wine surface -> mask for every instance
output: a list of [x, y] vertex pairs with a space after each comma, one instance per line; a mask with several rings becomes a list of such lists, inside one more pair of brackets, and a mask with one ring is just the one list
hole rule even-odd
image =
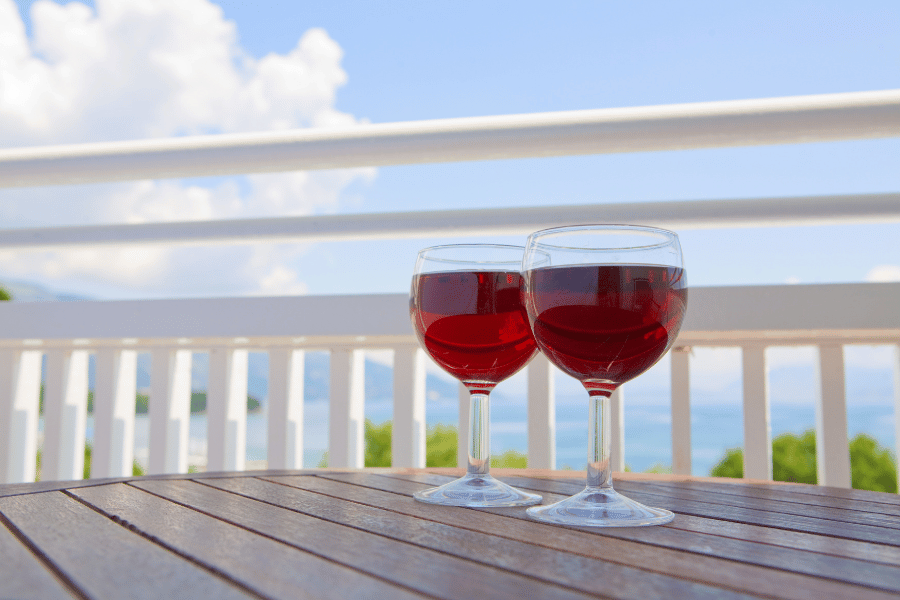
[[473, 389], [477, 388], [487, 391], [522, 368], [536, 354], [537, 349], [521, 299], [521, 275], [517, 272], [476, 271], [472, 272], [445, 272], [421, 274], [413, 277], [410, 301], [410, 309], [412, 324], [423, 347], [440, 366]]
[[524, 301], [538, 346], [557, 367], [583, 382], [590, 392], [607, 394], [611, 389], [639, 375], [658, 361], [674, 342], [684, 316], [687, 300], [687, 285], [685, 272], [682, 268], [648, 265], [577, 265], [536, 269], [527, 272]]

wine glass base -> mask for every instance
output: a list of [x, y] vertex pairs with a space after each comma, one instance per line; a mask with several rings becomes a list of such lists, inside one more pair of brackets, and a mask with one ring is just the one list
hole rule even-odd
[[414, 493], [414, 498], [418, 501], [428, 503], [452, 506], [489, 508], [494, 507], [529, 506], [537, 504], [542, 500], [542, 496], [518, 490], [494, 478], [489, 474], [476, 475], [472, 474], [467, 474], [461, 478], [438, 487]]
[[533, 507], [526, 511], [529, 517], [535, 520], [564, 525], [596, 527], [626, 527], [660, 525], [673, 521], [674, 514], [668, 510], [649, 507], [645, 506], [622, 495], [611, 488], [588, 487], [576, 495], [551, 505]]

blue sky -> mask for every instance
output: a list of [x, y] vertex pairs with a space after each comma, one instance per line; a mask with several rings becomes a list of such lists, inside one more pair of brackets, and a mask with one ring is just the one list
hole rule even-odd
[[[320, 27], [340, 52], [332, 70], [343, 71], [342, 81], [331, 81], [325, 109], [359, 122], [381, 122], [900, 88], [900, 6], [895, 2], [765, 2], [737, 5], [709, 2], [616, 5], [592, 2], [546, 3], [494, 2], [467, 12], [446, 2], [332, 3], [217, 1], [221, 14], [204, 17], [232, 32], [233, 61], [290, 55], [306, 31]], [[338, 213], [820, 194], [900, 191], [900, 139], [835, 143], [388, 167], [361, 173], [316, 173], [327, 183], [285, 187], [277, 193], [315, 196], [316, 186], [328, 188], [328, 199], [288, 207], [282, 214]], [[0, 257], [0, 276], [38, 280], [49, 287], [104, 298], [305, 293], [404, 292], [417, 248], [460, 240], [447, 238], [272, 248], [249, 256], [246, 249], [214, 247], [178, 252], [168, 259], [130, 248], [147, 267], [145, 277], [126, 277], [35, 259], [33, 273], [9, 270]], [[680, 232], [692, 285], [717, 285], [865, 281], [880, 266], [881, 278], [900, 278], [900, 249], [892, 240], [900, 234], [900, 224], [862, 226], [690, 231]], [[245, 205], [244, 210], [187, 210], [185, 201], [170, 200], [167, 211], [147, 208], [154, 197], [179, 198], [172, 188], [128, 196], [141, 207], [130, 212], [100, 207], [94, 211], [54, 210], [59, 197], [116, 195], [116, 185], [0, 191], [0, 213], [13, 227], [74, 223], [234, 217], [279, 214], [278, 208]], [[143, 128], [102, 124], [78, 132], [60, 120], [60, 135], [21, 136], [21, 145], [224, 130], [260, 130], [277, 122], [264, 116], [237, 126], [197, 118], [174, 127], [154, 121]], [[206, 0], [162, 3], [144, 22], [157, 20], [191, 35], [191, 11], [209, 7]], [[234, 193], [241, 204], [248, 178], [159, 181], [156, 186], [204, 189], [215, 198]], [[54, 59], [35, 42], [35, 31], [53, 19], [31, 12], [40, 2], [17, 1], [37, 59]], [[108, 0], [86, 4], [94, 20], [140, 2]], [[209, 270], [225, 256], [242, 269], [241, 277], [215, 278]], [[126, 115], [128, 97], [106, 101]], [[307, 126], [317, 117], [300, 115], [290, 125]], [[523, 238], [498, 238], [506, 243], [523, 243]], [[12, 211], [27, 201], [30, 211]], [[159, 45], [174, 43], [159, 35]]]
[[[230, 0], [106, 0], [62, 3], [0, 0], [0, 39], [11, 40], [0, 47], [0, 146], [7, 147], [238, 131], [772, 97], [900, 88], [900, 4], [895, 0], [843, 2], [653, 2], [635, 3], [499, 1], [475, 5], [410, 1], [278, 2]], [[900, 192], [900, 138], [851, 142], [390, 167], [346, 171], [0, 190], [0, 219], [6, 227], [316, 214], [886, 192]], [[138, 247], [57, 252], [0, 251], [0, 278], [33, 281], [51, 289], [102, 299], [292, 294], [406, 292], [418, 248], [461, 241], [525, 242], [507, 237], [159, 250]], [[680, 231], [691, 286], [900, 280], [900, 223], [830, 227]], [[739, 402], [732, 389], [741, 372], [734, 350], [701, 350], [695, 356], [699, 402]], [[668, 379], [668, 361], [662, 361], [628, 390], [629, 404], [650, 402]], [[892, 358], [886, 348], [848, 349], [848, 363], [889, 370]], [[769, 351], [778, 365], [812, 365], [809, 351]], [[519, 375], [497, 391], [522, 393], [525, 381]], [[580, 393], [576, 383], [559, 377], [559, 393]]]

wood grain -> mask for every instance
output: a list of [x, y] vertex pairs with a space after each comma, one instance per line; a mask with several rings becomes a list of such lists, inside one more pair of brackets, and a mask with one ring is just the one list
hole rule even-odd
[[857, 508], [826, 506], [819, 504], [803, 503], [781, 498], [767, 498], [749, 495], [721, 493], [716, 489], [692, 489], [682, 485], [660, 485], [652, 483], [636, 483], [624, 482], [615, 487], [625, 493], [632, 491], [659, 494], [680, 499], [758, 510], [763, 510], [767, 512], [818, 518], [847, 523], [853, 523], [900, 530], [900, 517], [878, 512], [871, 512]]
[[713, 492], [715, 493], [767, 500], [776, 500], [790, 502], [803, 505], [810, 505], [845, 509], [867, 513], [889, 515], [900, 517], [900, 505], [849, 498], [804, 493], [796, 490], [794, 486], [762, 486], [747, 484], [732, 483], [728, 485], [717, 484], [704, 481], [690, 482], [673, 482], [661, 480], [662, 481], [644, 482], [656, 487], [673, 487], [678, 489]]
[[[390, 506], [405, 513], [446, 524], [455, 528], [466, 528], [560, 551], [632, 566], [649, 571], [730, 588], [747, 593], [779, 596], [789, 598], [806, 598], [812, 595], [822, 598], [845, 598], [851, 590], [856, 593], [858, 589], [800, 574], [772, 570], [758, 565], [729, 560], [712, 553], [701, 557], [683, 548], [685, 535], [670, 541], [670, 547], [656, 547], [624, 538], [595, 535], [593, 531], [582, 531], [539, 523], [526, 519], [521, 509], [498, 509], [491, 511], [435, 506], [413, 502], [400, 505], [391, 499], [393, 493], [337, 481], [324, 477], [278, 477], [271, 480], [298, 487], [347, 498], [357, 502], [375, 506]], [[765, 546], [747, 545], [733, 552], [738, 558], [748, 551], [758, 551]], [[860, 565], [848, 564], [845, 569], [850, 577], [857, 577]], [[819, 565], [817, 572], [824, 571], [834, 565]], [[693, 540], [693, 546], [703, 547], [702, 540]], [[500, 518], [496, 516], [514, 516], [516, 520]], [[771, 562], [783, 557], [775, 556]]]
[[[130, 528], [135, 529], [184, 555], [190, 556], [215, 570], [226, 573], [263, 596], [284, 599], [360, 597], [367, 594], [374, 598], [416, 598], [420, 596], [300, 550], [156, 496], [126, 484], [113, 484], [72, 490], [73, 494]], [[244, 510], [249, 503], [234, 495], [229, 499], [237, 511]]]
[[[847, 539], [900, 546], [900, 531], [878, 525], [851, 523], [830, 519], [767, 511], [762, 503], [758, 509], [682, 498], [679, 490], [671, 491], [646, 485], [642, 486], [637, 482], [622, 482], [615, 488], [635, 500], [648, 505], [670, 510], [676, 513], [763, 526], [771, 528], [812, 533]], [[509, 484], [529, 489], [542, 490], [564, 495], [571, 495], [583, 489], [583, 484], [573, 482], [553, 481], [538, 479], [513, 477], [505, 479]], [[446, 481], [447, 477], [430, 475], [439, 481]]]
[[[643, 528], [587, 529], [576, 530], [586, 537], [585, 544], [597, 543], [596, 537], [611, 537], [664, 547], [681, 552], [702, 563], [700, 555], [722, 558], [763, 567], [834, 580], [892, 591], [900, 590], [900, 571], [897, 567], [875, 564], [859, 560], [842, 558], [755, 542], [681, 530], [668, 526]], [[422, 474], [417, 475], [367, 476], [357, 474], [324, 474], [317, 478], [302, 478], [302, 481], [328, 478], [410, 496], [415, 490], [427, 488], [434, 481], [418, 482], [410, 479], [420, 479], [444, 481], [447, 477]], [[495, 509], [490, 512], [521, 520], [528, 519], [522, 512], [503, 509]], [[775, 585], [776, 595], [805, 593], [803, 589], [778, 591]], [[833, 590], [837, 597], [847, 597], [848, 589]], [[750, 580], [748, 585], [759, 586], [759, 580]], [[854, 594], [863, 594], [862, 590], [855, 587]], [[278, 478], [279, 481], [288, 481], [294, 478]], [[481, 514], [486, 510], [468, 511]], [[529, 520], [529, 526], [539, 525]], [[561, 499], [560, 495], [549, 500]], [[719, 574], [711, 577], [728, 576]], [[567, 540], [567, 547], [573, 543]]]
[[135, 600], [183, 599], [192, 600], [199, 598], [240, 599], [256, 597], [118, 524], [59, 491], [0, 499], [0, 510], [19, 531], [30, 539], [87, 597], [100, 599]]
[[[550, 582], [571, 586], [588, 593], [595, 593], [598, 579], [604, 581], [605, 594], [613, 597], [634, 598], [670, 598], [676, 596], [699, 598], [735, 597], [726, 591], [681, 578], [636, 569], [622, 561], [608, 561], [599, 556], [583, 556], [504, 536], [497, 536], [472, 528], [463, 528], [410, 514], [423, 505], [408, 498], [388, 498], [389, 502], [380, 506], [363, 504], [343, 499], [336, 495], [328, 496], [267, 481], [247, 479], [243, 480], [206, 480], [207, 484], [325, 519], [439, 551], [513, 571], [522, 572], [525, 564], [527, 574]], [[341, 485], [326, 481], [338, 492]], [[290, 481], [316, 479], [312, 477], [299, 477]], [[441, 511], [444, 507], [427, 506], [433, 511]], [[492, 516], [485, 517], [499, 522], [506, 521]]]
[[[158, 476], [0, 486], [0, 599], [87, 598], [403, 598], [691, 598], [876, 599], [900, 597], [900, 499], [895, 495], [794, 484], [639, 474], [616, 474], [616, 488], [636, 500], [676, 511], [675, 521], [659, 527], [600, 529], [551, 526], [528, 519], [523, 508], [478, 510], [415, 503], [411, 493], [459, 476], [457, 469], [307, 469]], [[583, 474], [571, 472], [498, 470], [495, 474], [513, 485], [541, 493], [548, 504], [583, 489]]]
[[62, 583], [32, 551], [9, 530], [4, 518], [0, 518], [0, 599], [35, 600], [52, 600], [78, 598], [69, 593]]
[[[142, 481], [132, 484], [162, 497], [190, 506], [207, 514], [292, 545], [361, 571], [405, 586], [422, 593], [442, 598], [475, 598], [485, 595], [485, 581], [491, 584], [489, 596], [497, 598], [586, 598], [586, 594], [564, 587], [548, 584], [524, 575], [512, 573], [407, 543], [393, 540], [352, 527], [347, 527], [257, 500], [240, 499], [234, 494], [194, 482], [164, 481]], [[602, 591], [591, 596], [605, 595]]]

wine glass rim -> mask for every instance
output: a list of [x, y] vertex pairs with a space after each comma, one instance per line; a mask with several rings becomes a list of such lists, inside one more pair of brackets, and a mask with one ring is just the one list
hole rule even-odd
[[[529, 237], [529, 245], [535, 244], [544, 248], [556, 248], [564, 250], [616, 251], [629, 250], [645, 250], [663, 247], [670, 244], [678, 239], [677, 232], [657, 227], [640, 225], [620, 224], [581, 224], [552, 227], [533, 232]], [[588, 230], [601, 230], [637, 231], [660, 234], [667, 238], [663, 241], [644, 245], [601, 248], [587, 248], [554, 244], [539, 240], [539, 238], [559, 232], [572, 232]]]
[[[426, 253], [437, 250], [466, 249], [479, 250], [477, 249], [494, 248], [504, 250], [514, 250], [524, 255], [525, 247], [521, 246], [505, 244], [477, 243], [468, 243], [464, 244], [455, 244], [437, 245], [421, 249], [418, 253], [419, 257], [424, 257]], [[463, 258], [446, 258], [438, 256], [429, 256], [427, 260], [436, 262], [477, 264], [520, 265], [522, 260], [521, 256], [513, 260], [481, 259], [474, 260]]]

